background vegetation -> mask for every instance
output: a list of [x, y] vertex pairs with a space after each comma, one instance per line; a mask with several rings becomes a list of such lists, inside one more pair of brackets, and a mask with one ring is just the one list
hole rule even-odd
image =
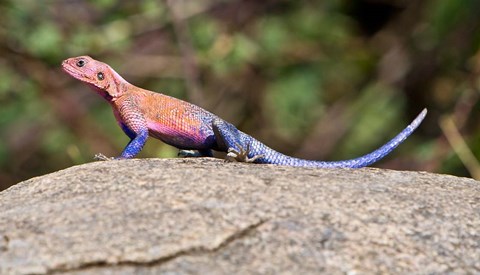
[[[332, 160], [356, 157], [380, 146], [404, 127], [426, 106], [429, 110], [428, 118], [412, 136], [390, 156], [374, 166], [387, 168], [419, 170], [479, 177], [475, 156], [480, 156], [480, 113], [478, 108], [480, 61], [480, 1], [472, 0], [239, 0], [113, 1], [52, 0], [48, 1], [12, 0], [0, 3], [0, 186], [0, 190], [24, 179], [91, 161], [94, 154], [118, 155], [129, 140], [115, 123], [110, 107], [86, 86], [63, 73], [60, 68], [60, 62], [68, 57], [87, 54], [108, 63], [128, 80], [138, 86], [188, 100], [217, 114], [281, 152], [303, 158]], [[175, 157], [177, 150], [151, 138], [139, 157]]]

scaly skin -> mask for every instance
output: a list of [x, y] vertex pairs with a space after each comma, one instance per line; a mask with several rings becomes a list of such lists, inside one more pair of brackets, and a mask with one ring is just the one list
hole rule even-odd
[[414, 121], [395, 137], [384, 145], [371, 153], [355, 159], [329, 162], [306, 160], [290, 157], [277, 152], [250, 136], [240, 131], [236, 127], [213, 114], [193, 104], [165, 95], [140, 88], [129, 83], [125, 80], [108, 65], [87, 56], [68, 58], [62, 64], [64, 71], [75, 78], [89, 85], [110, 104], [118, 123], [127, 136], [131, 139], [119, 158], [133, 158], [141, 151], [149, 136], [159, 139], [166, 143], [183, 150], [198, 150], [199, 153], [189, 155], [212, 156], [211, 150], [227, 152], [227, 159], [247, 162], [276, 164], [281, 165], [315, 167], [334, 167], [357, 168], [367, 166], [383, 158], [406, 139], [420, 124], [427, 113], [425, 108]]

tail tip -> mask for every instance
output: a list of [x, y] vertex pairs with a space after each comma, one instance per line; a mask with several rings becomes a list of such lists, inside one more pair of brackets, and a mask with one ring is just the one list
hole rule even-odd
[[427, 108], [424, 108], [414, 120], [411, 125], [412, 126], [414, 127], [412, 128], [417, 128], [424, 119], [426, 117], [428, 110], [427, 112]]

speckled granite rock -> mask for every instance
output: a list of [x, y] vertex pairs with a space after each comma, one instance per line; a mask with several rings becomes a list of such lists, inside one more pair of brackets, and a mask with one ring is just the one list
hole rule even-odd
[[146, 159], [89, 163], [22, 182], [0, 193], [0, 274], [54, 273], [59, 272], [89, 274], [225, 274], [240, 273], [244, 274], [379, 273], [441, 273], [445, 272], [480, 273], [480, 183], [471, 179], [426, 173], [367, 169], [318, 169], [225, 163], [220, 160], [202, 158], [198, 159]]

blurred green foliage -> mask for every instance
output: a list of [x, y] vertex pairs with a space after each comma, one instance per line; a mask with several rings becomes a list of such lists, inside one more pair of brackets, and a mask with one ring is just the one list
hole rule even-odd
[[[463, 165], [451, 148], [437, 124], [442, 115], [452, 115], [475, 155], [480, 156], [478, 96], [480, 25], [478, 18], [480, 2], [451, 0], [430, 1], [360, 0], [349, 1], [333, 0], [241, 0], [117, 1], [113, 0], [91, 1], [53, 0], [49, 1], [11, 0], [0, 3], [0, 167], [0, 190], [21, 180], [92, 160], [94, 153], [118, 155], [129, 140], [115, 122], [109, 106], [85, 86], [60, 72], [60, 63], [64, 58], [86, 54], [108, 63], [134, 85], [192, 101], [217, 114], [281, 152], [305, 158], [330, 160], [356, 157], [378, 147], [396, 134], [424, 107], [429, 107], [429, 115], [421, 128], [389, 157], [376, 166], [398, 169], [423, 170], [469, 176]], [[177, 150], [151, 139], [139, 157], [175, 157]]]

